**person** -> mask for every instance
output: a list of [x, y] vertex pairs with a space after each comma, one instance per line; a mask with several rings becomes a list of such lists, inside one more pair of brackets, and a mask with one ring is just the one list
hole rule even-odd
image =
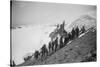
[[75, 31], [76, 31], [76, 37], [80, 36], [79, 35], [79, 30], [78, 25]]

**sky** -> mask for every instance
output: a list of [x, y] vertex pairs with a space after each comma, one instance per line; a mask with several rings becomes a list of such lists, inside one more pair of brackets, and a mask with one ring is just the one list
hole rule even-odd
[[[34, 52], [36, 50], [40, 49], [41, 46], [45, 43], [49, 42], [51, 40], [48, 37], [49, 33], [53, 31], [54, 29], [54, 27], [50, 28], [52, 27], [46, 27], [49, 25], [53, 25], [55, 24], [62, 23], [65, 19], [65, 23], [67, 24], [71, 24], [70, 23], [75, 20], [80, 16], [91, 12], [96, 11], [96, 6], [92, 5], [83, 5], [71, 4], [49, 3], [44, 2], [24, 1], [13, 1], [12, 4], [12, 12], [11, 10], [12, 14], [11, 18], [12, 20], [12, 25], [10, 26], [14, 27], [23, 26], [26, 26], [20, 29], [13, 29], [12, 32], [12, 56], [16, 64], [19, 64], [25, 61], [23, 61], [23, 56], [28, 53]], [[47, 25], [47, 26], [43, 26], [46, 25]], [[32, 28], [31, 26], [32, 24]], [[29, 27], [26, 27], [27, 26]]]
[[31, 1], [33, 2], [29, 1], [13, 1], [12, 4], [12, 27], [14, 27], [24, 25], [36, 25], [47, 24], [51, 24], [62, 23], [65, 19], [66, 23], [67, 24], [68, 24], [74, 20], [79, 16], [88, 12], [96, 10], [96, 6], [92, 5], [91, 6], [89, 5], [85, 5], [69, 4], [63, 4], [51, 3], [41, 2], [37, 2]]

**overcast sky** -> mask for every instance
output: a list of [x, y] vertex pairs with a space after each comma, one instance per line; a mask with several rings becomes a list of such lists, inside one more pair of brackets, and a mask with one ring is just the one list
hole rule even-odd
[[84, 5], [67, 4], [61, 4], [53, 3], [37, 2], [32, 1], [34, 2], [28, 1], [13, 1], [12, 4], [12, 26], [14, 27], [24, 25], [36, 25], [41, 24], [39, 25], [44, 24], [54, 24], [63, 22], [64, 19], [66, 22], [66, 23], [70, 23], [71, 22], [81, 15], [82, 15], [88, 12], [96, 10], [96, 6]]

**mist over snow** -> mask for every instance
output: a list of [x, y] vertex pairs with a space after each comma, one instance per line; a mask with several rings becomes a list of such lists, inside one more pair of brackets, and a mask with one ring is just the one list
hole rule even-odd
[[49, 40], [50, 42], [49, 33], [53, 31], [55, 27], [53, 26], [49, 26], [45, 25], [41, 26], [40, 25], [36, 25], [34, 26], [30, 26], [24, 27], [26, 26], [21, 26], [21, 28], [12, 29], [12, 52], [13, 56], [12, 54], [14, 61], [15, 59], [15, 63], [18, 64], [23, 62], [24, 60], [23, 61], [23, 56], [28, 53], [34, 53], [35, 50], [39, 50], [42, 46], [44, 44], [48, 45]]

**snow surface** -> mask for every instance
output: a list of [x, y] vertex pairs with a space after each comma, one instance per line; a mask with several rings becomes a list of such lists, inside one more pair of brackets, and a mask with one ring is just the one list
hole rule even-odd
[[85, 35], [85, 33], [84, 33], [80, 35], [79, 38]]

